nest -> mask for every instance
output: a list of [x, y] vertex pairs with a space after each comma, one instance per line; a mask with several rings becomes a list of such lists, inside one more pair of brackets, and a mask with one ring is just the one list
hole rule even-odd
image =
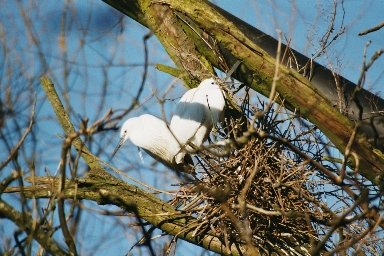
[[[226, 124], [217, 131], [219, 139], [211, 138], [213, 142], [208, 147], [196, 149], [195, 176], [180, 185], [179, 192], [172, 202], [177, 208], [196, 218], [196, 222], [188, 224], [183, 231], [197, 236], [209, 233], [219, 238], [229, 252], [234, 243], [249, 255], [254, 255], [256, 250], [260, 255], [314, 255], [343, 253], [348, 255], [352, 254], [381, 255], [383, 250], [383, 239], [384, 229], [380, 225], [381, 219], [373, 220], [367, 212], [375, 212], [379, 200], [383, 200], [376, 185], [370, 182], [348, 167], [344, 185], [337, 184], [325, 173], [320, 169], [318, 165], [339, 176], [341, 169], [341, 162], [334, 158], [335, 152], [331, 142], [312, 124], [284, 109], [284, 100], [279, 98], [280, 105], [269, 105], [263, 100], [253, 98], [255, 105], [249, 104], [250, 98], [247, 91], [239, 111], [234, 111], [227, 115]], [[361, 209], [357, 200], [373, 205], [367, 210]], [[353, 190], [358, 199], [345, 190]], [[256, 103], [262, 110], [255, 108]], [[356, 236], [360, 239], [357, 244]]]
[[[314, 198], [312, 186], [309, 181], [313, 171], [307, 163], [301, 161], [293, 160], [291, 156], [281, 144], [265, 139], [250, 136], [243, 145], [235, 147], [225, 157], [205, 151], [198, 155], [197, 174], [193, 180], [181, 186], [179, 196], [172, 201], [181, 209], [189, 213], [198, 219], [195, 226], [186, 227], [186, 231], [197, 235], [209, 232], [222, 239], [223, 243], [229, 248], [233, 242], [244, 244], [246, 248], [255, 248], [261, 253], [267, 255], [309, 255], [307, 247], [319, 239], [313, 227], [312, 219], [326, 219], [326, 214], [315, 204], [310, 201]], [[239, 134], [239, 131], [232, 131], [231, 134]], [[231, 127], [242, 127], [240, 125]]]

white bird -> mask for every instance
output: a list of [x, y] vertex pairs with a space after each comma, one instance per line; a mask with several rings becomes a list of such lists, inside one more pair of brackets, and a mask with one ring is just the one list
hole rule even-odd
[[[161, 162], [165, 165], [173, 169], [183, 171], [188, 171], [185, 167], [175, 162], [175, 157], [179, 152], [181, 148], [180, 145], [171, 132], [164, 121], [154, 116], [148, 114], [144, 114], [140, 116], [131, 118], [125, 121], [121, 128], [120, 135], [120, 140], [112, 155], [114, 156], [120, 147], [128, 140], [129, 140], [135, 145], [143, 149], [151, 156]], [[187, 154], [185, 161], [191, 164], [192, 160]], [[181, 163], [185, 159], [182, 159]]]
[[171, 120], [170, 127], [172, 133], [177, 139], [181, 146], [181, 151], [176, 155], [175, 162], [178, 164], [182, 163], [186, 152], [190, 151], [192, 148], [186, 145], [189, 143], [193, 144], [195, 147], [199, 148], [208, 137], [214, 125], [220, 121], [223, 115], [223, 110], [225, 106], [225, 99], [222, 90], [213, 77], [202, 81], [198, 87], [188, 90], [181, 98], [176, 108], [176, 111]]

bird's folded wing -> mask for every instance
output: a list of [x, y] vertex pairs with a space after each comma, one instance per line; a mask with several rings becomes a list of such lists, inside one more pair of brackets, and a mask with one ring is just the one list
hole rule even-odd
[[186, 92], [180, 100], [178, 104], [175, 112], [171, 120], [170, 125], [171, 132], [175, 135], [178, 140], [180, 144], [184, 145], [187, 141], [194, 137], [196, 133], [202, 125], [205, 125], [206, 119], [205, 110], [206, 112], [206, 107], [203, 103], [199, 102], [196, 97], [197, 93], [197, 87]]

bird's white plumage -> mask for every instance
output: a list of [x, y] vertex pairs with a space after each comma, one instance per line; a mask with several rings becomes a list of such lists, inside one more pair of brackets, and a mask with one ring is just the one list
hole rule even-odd
[[[184, 145], [190, 142], [197, 147], [200, 147], [207, 138], [214, 124], [220, 121], [225, 105], [225, 99], [220, 87], [213, 78], [202, 80], [198, 87], [188, 90], [181, 98], [176, 108], [176, 111], [171, 119], [170, 128], [180, 144]], [[183, 159], [186, 151], [191, 149], [187, 147], [176, 156], [176, 163], [180, 163]]]
[[169, 129], [164, 121], [152, 115], [146, 114], [126, 120], [122, 126], [120, 136], [120, 141], [113, 154], [114, 155], [117, 151], [119, 147], [129, 140], [135, 145], [143, 149], [153, 157], [171, 168], [181, 168], [180, 164], [187, 162], [192, 163], [190, 156], [186, 157], [187, 152], [193, 149], [187, 144], [191, 143], [196, 147], [200, 147], [207, 138], [213, 126], [220, 121], [225, 105], [225, 99], [220, 87], [213, 78], [202, 81], [198, 87], [190, 90], [185, 93], [180, 100], [177, 106], [176, 111], [171, 120]]
[[164, 121], [154, 116], [147, 114], [145, 114], [138, 117], [131, 118], [125, 121], [122, 126], [120, 136], [121, 140], [119, 144], [120, 145], [124, 144], [128, 139], [135, 145], [143, 149], [153, 157], [167, 165], [172, 165], [174, 162], [174, 157], [180, 150], [180, 145], [170, 131]]

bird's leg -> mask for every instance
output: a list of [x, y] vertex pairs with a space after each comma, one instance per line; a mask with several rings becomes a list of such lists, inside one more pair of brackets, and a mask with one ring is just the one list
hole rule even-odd
[[138, 151], [139, 157], [142, 163], [144, 164], [144, 161], [141, 149], [140, 147], [137, 147]]

